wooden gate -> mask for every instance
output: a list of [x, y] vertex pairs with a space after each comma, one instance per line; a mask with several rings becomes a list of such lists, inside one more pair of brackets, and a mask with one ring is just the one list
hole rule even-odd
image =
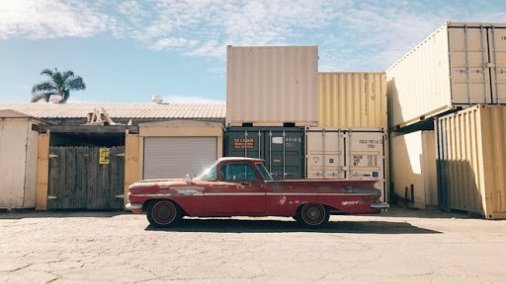
[[[68, 146], [70, 147], [50, 147], [48, 201], [48, 209], [93, 209], [97, 210], [104, 209], [108, 210], [113, 209], [123, 209], [124, 165], [124, 146], [108, 148]], [[100, 154], [102, 148], [102, 157]]]

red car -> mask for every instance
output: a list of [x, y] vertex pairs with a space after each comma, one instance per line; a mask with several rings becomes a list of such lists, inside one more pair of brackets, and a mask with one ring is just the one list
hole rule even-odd
[[150, 224], [156, 227], [169, 227], [175, 225], [185, 216], [199, 217], [264, 216], [279, 216], [292, 217], [302, 224], [308, 227], [321, 227], [327, 223], [330, 214], [367, 214], [378, 213], [390, 206], [386, 203], [380, 201], [381, 191], [373, 187], [374, 181], [359, 180], [355, 181], [345, 180], [273, 180], [263, 164], [263, 160], [247, 158], [222, 158], [196, 178], [192, 179], [161, 179], [145, 180], [134, 183], [129, 188], [127, 209], [135, 213], [146, 212]]

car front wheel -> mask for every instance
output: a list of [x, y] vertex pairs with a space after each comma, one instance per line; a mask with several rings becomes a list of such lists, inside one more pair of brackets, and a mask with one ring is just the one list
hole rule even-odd
[[329, 218], [329, 213], [327, 209], [323, 205], [315, 203], [309, 203], [303, 205], [300, 209], [297, 214], [297, 221], [306, 227], [311, 228], [319, 228], [323, 226], [328, 222]]
[[180, 208], [174, 203], [169, 200], [158, 200], [150, 203], [147, 207], [146, 213], [149, 223], [153, 226], [160, 228], [166, 228], [171, 227], [175, 225], [180, 221], [182, 217], [182, 213]]

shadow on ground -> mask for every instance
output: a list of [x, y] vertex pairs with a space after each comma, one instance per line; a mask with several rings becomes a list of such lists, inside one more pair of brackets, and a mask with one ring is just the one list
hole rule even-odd
[[202, 232], [225, 233], [278, 233], [301, 232], [324, 233], [344, 233], [367, 234], [439, 234], [441, 232], [414, 226], [406, 222], [367, 221], [347, 221], [329, 222], [324, 228], [318, 229], [308, 229], [301, 226], [296, 222], [287, 219], [287, 221], [279, 220], [249, 220], [227, 219], [184, 219], [179, 225], [173, 228], [163, 229], [149, 226], [144, 230], [151, 231], [184, 232]]
[[42, 212], [36, 211], [30, 210], [32, 211], [14, 211], [0, 212], [0, 220], [5, 219], [18, 219], [16, 220], [27, 218], [62, 218], [81, 217], [104, 218], [109, 218], [124, 214], [132, 214], [127, 212], [121, 211], [46, 211]]

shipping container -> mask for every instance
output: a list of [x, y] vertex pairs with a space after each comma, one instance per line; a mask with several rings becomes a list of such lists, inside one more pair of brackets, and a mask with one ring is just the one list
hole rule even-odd
[[0, 173], [0, 208], [5, 209], [35, 208], [36, 181], [37, 147], [37, 133], [32, 130], [32, 125], [39, 123], [32, 118], [24, 114], [9, 110], [0, 110]]
[[326, 128], [306, 127], [306, 160], [307, 178], [315, 178], [366, 179], [378, 180], [375, 186], [382, 190], [384, 198], [385, 196], [385, 186], [386, 176], [385, 167], [386, 163], [385, 158], [385, 132], [381, 129], [346, 129]]
[[436, 121], [437, 141], [438, 146], [437, 160], [439, 195], [440, 204], [443, 208], [461, 210], [479, 214], [489, 219], [506, 219], [506, 106], [496, 106], [478, 105], [448, 116], [441, 117]]
[[288, 123], [303, 126], [316, 126], [318, 119], [318, 91], [317, 87], [318, 59], [317, 46], [291, 46], [247, 47], [227, 46], [227, 98], [226, 121], [227, 126], [243, 126], [244, 122], [254, 126], [283, 126]]
[[387, 69], [388, 94], [390, 113], [390, 126], [394, 127], [408, 125], [429, 117], [449, 111], [457, 107], [465, 107], [476, 104], [506, 104], [506, 24], [470, 23], [461, 23], [447, 22], [393, 65]]
[[408, 134], [392, 137], [390, 143], [391, 149], [390, 153], [391, 177], [395, 199], [404, 201], [407, 206], [421, 209], [434, 208], [438, 205], [438, 198], [436, 168], [436, 160], [435, 131], [417, 131]]
[[225, 157], [242, 157], [259, 158], [264, 159], [267, 168], [275, 179], [289, 179], [304, 178], [304, 147], [305, 143], [304, 128], [300, 127], [227, 127], [225, 137]]
[[319, 102], [319, 127], [328, 128], [340, 128], [344, 127], [351, 128], [387, 128], [387, 111], [386, 78], [384, 72], [370, 73], [352, 73], [326, 72], [318, 74]]

